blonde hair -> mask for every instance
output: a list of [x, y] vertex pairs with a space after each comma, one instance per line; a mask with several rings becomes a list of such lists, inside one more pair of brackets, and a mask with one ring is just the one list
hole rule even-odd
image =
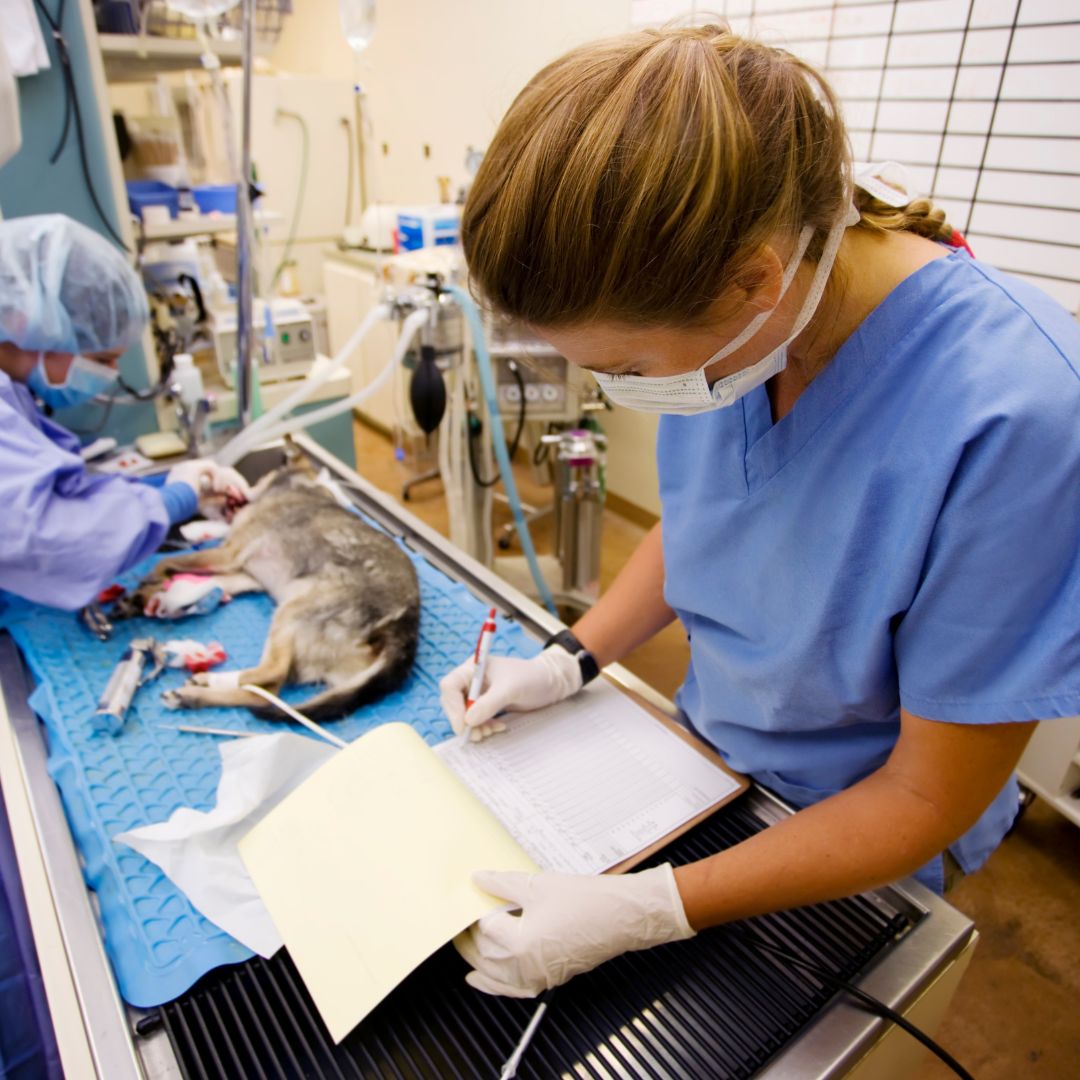
[[866, 192], [857, 189], [855, 201], [860, 213], [860, 226], [877, 233], [893, 231], [909, 231], [928, 238], [950, 243], [957, 234], [951, 225], [947, 223], [945, 212], [926, 198], [919, 198], [902, 207], [894, 207], [883, 202]]
[[[640, 31], [577, 48], [540, 71], [512, 103], [485, 156], [463, 212], [462, 237], [474, 289], [496, 310], [539, 326], [570, 325], [600, 319], [643, 325], [693, 326], [707, 321], [712, 307], [728, 286], [753, 286], [753, 255], [778, 232], [813, 225], [817, 231], [808, 255], [817, 258], [827, 230], [843, 212], [851, 157], [837, 99], [822, 75], [792, 54], [736, 36], [720, 25]], [[915, 204], [899, 214], [881, 202], [859, 197], [865, 225], [872, 230], [907, 228], [927, 234], [935, 215]]]

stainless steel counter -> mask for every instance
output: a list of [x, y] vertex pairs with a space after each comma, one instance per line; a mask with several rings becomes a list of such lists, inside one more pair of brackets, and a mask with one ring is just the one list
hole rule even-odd
[[[86, 888], [57, 789], [48, 774], [43, 729], [27, 704], [30, 682], [13, 642], [0, 635], [0, 781], [8, 808], [57, 1036], [68, 1077], [96, 1076], [111, 1080], [139, 1077], [163, 1078], [180, 1076], [167, 1037], [159, 1030], [145, 1038], [133, 1033], [140, 1014], [122, 1003], [103, 947], [92, 896]], [[940, 1015], [977, 938], [972, 922], [912, 879], [874, 893], [877, 903], [907, 914], [914, 927], [865, 974], [858, 985], [903, 1013], [919, 1002], [925, 1016]], [[542, 638], [561, 625], [550, 614], [467, 556], [309, 439], [298, 438], [305, 451], [349, 489], [359, 507], [436, 565]], [[866, 1072], [867, 1055], [890, 1029], [889, 1041], [910, 1039], [854, 1005], [839, 1001], [827, 1008], [815, 1023], [776, 1057], [761, 1075], [770, 1078], [839, 1077], [859, 1069], [876, 1079], [891, 1074], [878, 1044], [875, 1068]], [[620, 666], [606, 671], [618, 683], [670, 713], [672, 705]], [[747, 795], [759, 814], [773, 821], [792, 811], [768, 792], [755, 786]], [[279, 452], [269, 447], [242, 464], [256, 473], [270, 466]]]

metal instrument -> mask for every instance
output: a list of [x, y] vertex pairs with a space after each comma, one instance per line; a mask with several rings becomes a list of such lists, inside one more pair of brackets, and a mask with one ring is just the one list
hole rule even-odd
[[[122, 729], [127, 712], [136, 692], [141, 686], [157, 677], [165, 666], [164, 652], [159, 642], [151, 637], [133, 640], [112, 673], [99, 701], [92, 721], [98, 730], [114, 735]], [[151, 664], [150, 670], [144, 675], [146, 664]]]

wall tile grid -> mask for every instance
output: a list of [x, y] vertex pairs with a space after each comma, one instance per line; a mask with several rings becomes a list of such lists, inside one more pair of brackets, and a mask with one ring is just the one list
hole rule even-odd
[[919, 190], [930, 194], [968, 239], [980, 259], [1034, 282], [1080, 316], [1080, 4], [1075, 0], [774, 0], [631, 0], [631, 21], [635, 27], [660, 25], [672, 19], [723, 16], [734, 30], [789, 49], [824, 70], [842, 100], [857, 160], [897, 160], [907, 165]]

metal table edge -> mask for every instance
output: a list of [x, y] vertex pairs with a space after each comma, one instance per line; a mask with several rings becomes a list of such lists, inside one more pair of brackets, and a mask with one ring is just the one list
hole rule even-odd
[[[92, 907], [80, 861], [57, 788], [48, 771], [44, 729], [28, 703], [31, 681], [13, 639], [4, 631], [0, 635], [0, 686], [23, 770], [36, 839], [41, 852], [71, 976], [85, 1028], [83, 1032], [99, 1077], [118, 1080], [145, 1077], [126, 1019], [127, 1013], [105, 952], [100, 925]], [[69, 1033], [57, 1031], [58, 1041]]]
[[[0, 681], [26, 777], [37, 834], [86, 1027], [85, 1033], [99, 1076], [111, 1080], [180, 1075], [163, 1031], [136, 1043], [130, 1027], [138, 1012], [126, 1008], [119, 995], [58, 791], [48, 772], [43, 729], [27, 702], [29, 680], [14, 642], [6, 633], [0, 634]], [[953, 962], [974, 935], [974, 923], [912, 878], [869, 894], [887, 909], [905, 911], [916, 925], [857, 980], [859, 986], [902, 1012]], [[418, 552], [542, 638], [563, 626], [555, 616], [462, 551], [303, 434], [293, 439], [306, 453], [364, 499], [364, 509]], [[771, 1080], [823, 1078], [841, 1076], [874, 1044], [886, 1022], [838, 999], [759, 1074]], [[619, 664], [604, 669], [614, 681], [673, 715], [672, 703]], [[747, 794], [757, 812], [774, 820], [794, 811], [775, 796], [755, 783]]]

